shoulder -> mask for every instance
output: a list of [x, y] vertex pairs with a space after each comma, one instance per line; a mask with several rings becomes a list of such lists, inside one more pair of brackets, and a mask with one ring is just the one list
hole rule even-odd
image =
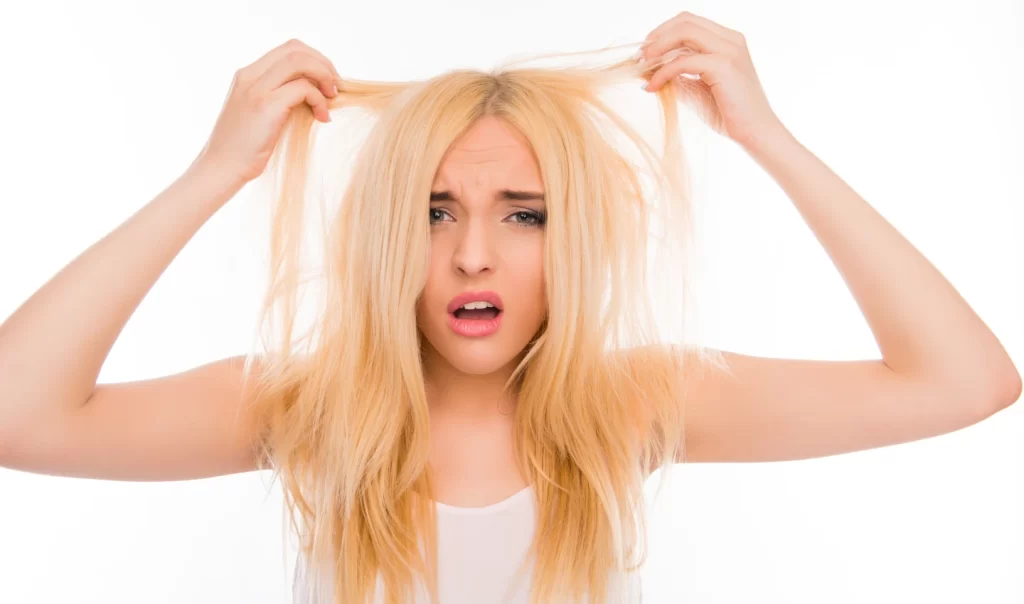
[[657, 343], [618, 350], [609, 355], [610, 361], [622, 377], [628, 380], [632, 406], [641, 438], [640, 450], [650, 454], [647, 466], [649, 473], [664, 463], [685, 462], [694, 450], [694, 438], [701, 433], [699, 425], [702, 417], [702, 411], [708, 407], [707, 399], [718, 393], [712, 385], [723, 376], [731, 375], [732, 356], [727, 352], [712, 348], [671, 343]]

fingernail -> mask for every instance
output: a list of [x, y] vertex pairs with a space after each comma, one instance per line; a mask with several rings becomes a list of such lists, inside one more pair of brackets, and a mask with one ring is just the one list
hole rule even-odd
[[337, 96], [339, 92], [338, 87], [335, 83], [333, 86], [333, 95], [336, 96]]

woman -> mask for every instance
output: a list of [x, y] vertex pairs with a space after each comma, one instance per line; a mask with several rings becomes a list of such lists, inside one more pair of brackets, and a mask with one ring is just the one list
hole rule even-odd
[[[283, 477], [287, 502], [304, 540], [295, 591], [300, 602], [381, 601], [501, 602], [626, 601], [639, 599], [632, 569], [643, 560], [643, 482], [651, 471], [674, 463], [806, 459], [931, 437], [970, 425], [1018, 399], [1021, 379], [999, 342], [936, 270], [853, 191], [790, 135], [767, 105], [741, 34], [684, 12], [650, 32], [639, 64], [623, 60], [603, 69], [509, 69], [495, 75], [456, 71], [425, 82], [380, 84], [344, 80], [322, 54], [293, 40], [239, 71], [209, 142], [186, 173], [139, 212], [63, 269], [1, 326], [0, 465], [41, 473], [133, 480], [197, 478], [271, 467]], [[697, 108], [714, 129], [738, 143], [783, 186], [850, 286], [884, 354], [878, 361], [832, 362], [762, 358], [662, 342], [648, 291], [647, 236], [656, 220], [664, 222], [663, 246], [690, 245], [689, 200], [674, 111], [679, 98]], [[229, 358], [163, 379], [98, 386], [95, 378], [117, 335], [156, 279], [199, 227], [245, 184], [264, 173], [275, 152], [281, 187], [275, 208], [271, 285], [264, 316], [281, 318], [266, 354]], [[309, 331], [296, 338], [306, 177], [314, 119], [329, 121], [329, 111], [350, 106], [377, 116], [324, 243], [323, 308]], [[595, 96], [604, 86], [631, 79], [645, 80], [664, 110], [667, 144], [658, 155]], [[78, 370], [50, 376], [38, 343], [61, 340], [74, 352]], [[626, 135], [643, 161], [637, 166], [612, 146], [603, 125]], [[642, 187], [645, 167], [655, 183], [657, 196]]]

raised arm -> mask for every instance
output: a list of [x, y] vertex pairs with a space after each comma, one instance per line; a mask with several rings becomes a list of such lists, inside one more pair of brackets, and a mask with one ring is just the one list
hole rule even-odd
[[248, 454], [254, 428], [238, 424], [239, 406], [245, 399], [239, 358], [227, 359], [172, 376], [130, 383], [96, 385], [100, 369], [123, 327], [152, 286], [197, 230], [247, 182], [263, 172], [291, 111], [305, 102], [321, 121], [329, 121], [325, 97], [335, 95], [334, 83], [340, 79], [333, 66], [318, 52], [293, 39], [238, 71], [209, 141], [188, 169], [159, 195], [69, 263], [0, 324], [0, 465], [35, 472], [104, 478], [154, 480], [194, 477], [247, 469], [254, 465]]
[[[706, 111], [718, 131], [736, 141], [782, 187], [817, 238], [850, 289], [882, 352], [878, 360], [832, 361], [764, 358], [724, 352], [731, 371], [709, 371], [692, 381], [691, 398], [686, 401], [686, 461], [777, 461], [823, 456], [921, 439], [966, 427], [1015, 402], [1021, 395], [1021, 376], [998, 339], [947, 280], [918, 250], [823, 162], [797, 141], [772, 112], [759, 83], [743, 35], [706, 19], [684, 11], [651, 32], [643, 57], [651, 67], [651, 91], [672, 92], [663, 86], [682, 73], [699, 74], [715, 104]], [[682, 49], [695, 52], [666, 61], [667, 53]]]

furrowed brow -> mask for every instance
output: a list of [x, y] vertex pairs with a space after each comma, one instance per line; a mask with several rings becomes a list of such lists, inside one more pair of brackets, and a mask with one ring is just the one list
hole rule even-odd
[[[510, 201], [546, 201], [543, 192], [504, 189], [498, 192], [497, 198], [501, 200]], [[430, 202], [441, 201], [454, 201], [453, 197], [449, 191], [430, 192]]]

